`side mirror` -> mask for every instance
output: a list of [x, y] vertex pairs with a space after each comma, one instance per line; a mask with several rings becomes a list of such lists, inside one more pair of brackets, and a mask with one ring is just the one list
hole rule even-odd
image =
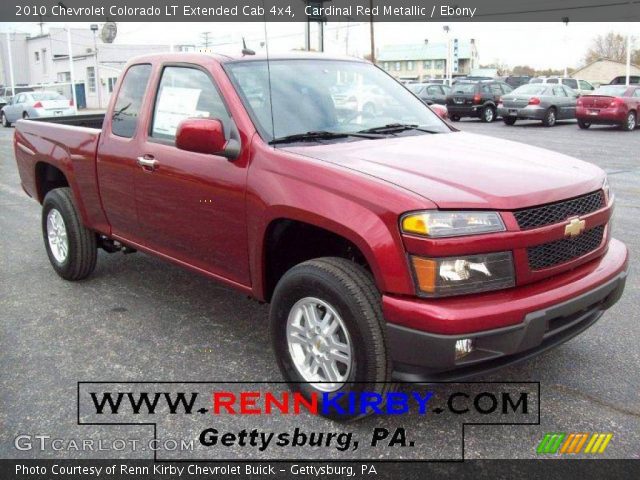
[[237, 158], [240, 152], [240, 145], [238, 141], [233, 139], [227, 140], [224, 134], [224, 128], [222, 123], [219, 119], [197, 118], [188, 118], [180, 122], [177, 128], [176, 135], [176, 147], [182, 150], [199, 153], [208, 154], [213, 154], [223, 156], [231, 160]]

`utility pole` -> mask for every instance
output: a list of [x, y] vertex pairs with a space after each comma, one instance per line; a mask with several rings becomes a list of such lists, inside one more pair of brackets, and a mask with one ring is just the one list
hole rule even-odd
[[201, 32], [201, 37], [203, 37], [204, 48], [208, 48], [209, 46], [209, 35], [212, 33], [210, 32], [203, 32], [202, 34]]
[[90, 28], [93, 33], [94, 43], [94, 56], [95, 74], [94, 78], [96, 89], [96, 93], [98, 97], [98, 108], [101, 109], [102, 107], [101, 88], [101, 84], [99, 66], [98, 58], [97, 39], [97, 32], [100, 27], [96, 24], [91, 24]]
[[562, 20], [565, 25], [566, 29], [565, 30], [564, 41], [565, 59], [564, 64], [565, 62], [564, 71], [564, 78], [568, 78], [568, 69], [567, 65], [569, 60], [568, 59], [568, 51], [569, 53], [568, 44], [568, 31], [569, 17], [563, 17]]
[[370, 52], [371, 61], [374, 65], [376, 61], [375, 44], [374, 19], [373, 12], [373, 0], [370, 0], [370, 8], [371, 12], [370, 17]]
[[11, 41], [11, 34], [7, 31], [6, 36], [8, 52], [9, 70], [11, 87], [12, 97], [15, 96], [15, 88], [14, 73], [12, 60]]

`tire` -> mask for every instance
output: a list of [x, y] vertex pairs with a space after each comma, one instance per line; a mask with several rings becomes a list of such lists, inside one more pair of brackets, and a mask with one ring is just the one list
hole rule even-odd
[[621, 126], [622, 129], [626, 131], [632, 131], [636, 129], [637, 123], [636, 113], [634, 111], [630, 111], [627, 115], [626, 120]]
[[583, 121], [585, 120], [578, 119], [577, 122], [580, 129], [587, 129], [591, 127], [591, 123], [587, 122]]
[[546, 127], [551, 127], [555, 125], [557, 120], [557, 112], [555, 108], [554, 107], [550, 107], [545, 113], [544, 118], [543, 116], [542, 124]]
[[457, 115], [454, 115], [450, 117], [451, 120], [455, 122], [461, 121], [460, 120], [461, 117]]
[[507, 117], [503, 117], [503, 122], [507, 125], [511, 126], [515, 124], [517, 119], [517, 117], [509, 116]]
[[[95, 268], [97, 259], [97, 242], [96, 235], [82, 224], [81, 220], [73, 201], [70, 187], [53, 189], [45, 196], [42, 213], [42, 228], [45, 247], [50, 261], [57, 274], [64, 279], [74, 281], [83, 279], [90, 275]], [[58, 245], [63, 244], [66, 237], [66, 256]], [[55, 238], [50, 241], [50, 235]], [[62, 227], [59, 226], [62, 220]]]
[[24, 111], [22, 117], [23, 119], [27, 119], [29, 118], [29, 114], [25, 111], [25, 113]]
[[[370, 413], [355, 412], [341, 413], [334, 411], [324, 412], [322, 408], [323, 392], [346, 393], [337, 402], [347, 410], [349, 392], [373, 392], [383, 395], [394, 387], [391, 383], [391, 360], [386, 349], [385, 328], [381, 305], [381, 297], [370, 274], [362, 267], [348, 260], [334, 257], [324, 257], [301, 263], [286, 272], [277, 285], [273, 296], [270, 313], [270, 334], [279, 367], [291, 389], [301, 392], [308, 400], [314, 395], [318, 397], [319, 414], [335, 420], [348, 421], [363, 417]], [[343, 346], [342, 351], [349, 351], [350, 363], [332, 361], [340, 377], [329, 378], [339, 382], [327, 383], [325, 370], [318, 366], [327, 350], [335, 352], [333, 340], [327, 348], [321, 342], [329, 337], [320, 333], [321, 329], [310, 332], [313, 326], [306, 312], [296, 315], [301, 307], [313, 310], [319, 319], [331, 311], [330, 325], [340, 324], [334, 331]], [[310, 368], [315, 367], [315, 378], [311, 372], [304, 373], [299, 366], [302, 358], [309, 359]], [[313, 352], [316, 347], [321, 350], [318, 358]], [[296, 318], [299, 323], [295, 328]], [[292, 343], [289, 338], [296, 338]]]
[[4, 112], [3, 111], [0, 115], [1, 122], [3, 127], [8, 128], [12, 125], [11, 124], [6, 118], [6, 116]]
[[496, 112], [494, 107], [490, 106], [487, 106], [482, 109], [480, 117], [482, 121], [482, 122], [489, 123], [493, 122], [496, 118]]

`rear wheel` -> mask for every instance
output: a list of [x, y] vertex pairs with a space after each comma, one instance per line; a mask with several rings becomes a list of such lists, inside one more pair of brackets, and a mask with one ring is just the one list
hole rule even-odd
[[27, 119], [29, 118], [29, 114], [25, 111], [25, 113], [24, 111], [22, 117], [23, 119]]
[[451, 116], [450, 119], [455, 122], [461, 121], [460, 120], [460, 116], [456, 115]]
[[481, 116], [481, 120], [486, 123], [490, 123], [494, 121], [495, 119], [495, 109], [491, 106], [487, 106], [482, 109]]
[[510, 116], [509, 117], [505, 117], [503, 118], [503, 122], [507, 125], [511, 126], [515, 124], [517, 119], [516, 117]]
[[586, 129], [590, 128], [591, 124], [591, 123], [583, 121], [585, 120], [578, 119], [577, 122], [580, 129]]
[[1, 114], [0, 112], [0, 116], [3, 127], [7, 128], [11, 126], [11, 123], [8, 121], [4, 112], [2, 112]]
[[42, 219], [42, 229], [46, 250], [50, 261], [57, 274], [67, 280], [80, 280], [86, 278], [95, 269], [97, 258], [97, 244], [96, 235], [82, 224], [69, 188], [57, 188], [47, 193], [43, 202]]
[[621, 128], [627, 131], [633, 131], [636, 127], [636, 113], [632, 111], [630, 111], [627, 116], [625, 121], [621, 126]]
[[391, 362], [387, 353], [380, 295], [370, 274], [362, 267], [346, 259], [331, 257], [323, 257], [302, 263], [289, 270], [279, 282], [273, 296], [270, 314], [270, 333], [280, 370], [292, 389], [300, 392], [307, 398], [317, 396], [321, 415], [338, 420], [351, 420], [369, 414], [357, 411], [344, 414], [334, 411], [323, 412], [322, 406], [323, 392], [344, 393], [337, 403], [348, 410], [348, 393], [371, 392], [383, 394], [390, 390]]
[[551, 127], [555, 125], [556, 123], [556, 110], [554, 107], [550, 107], [545, 113], [542, 122], [545, 127]]

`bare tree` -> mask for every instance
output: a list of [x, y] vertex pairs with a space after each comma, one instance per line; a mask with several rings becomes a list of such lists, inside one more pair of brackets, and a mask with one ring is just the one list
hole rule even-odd
[[[590, 63], [599, 59], [604, 58], [625, 63], [626, 61], [626, 46], [627, 44], [626, 37], [616, 32], [610, 32], [605, 35], [600, 35], [594, 38], [585, 56], [585, 63]], [[637, 61], [640, 56], [640, 50], [632, 51], [632, 55]]]

